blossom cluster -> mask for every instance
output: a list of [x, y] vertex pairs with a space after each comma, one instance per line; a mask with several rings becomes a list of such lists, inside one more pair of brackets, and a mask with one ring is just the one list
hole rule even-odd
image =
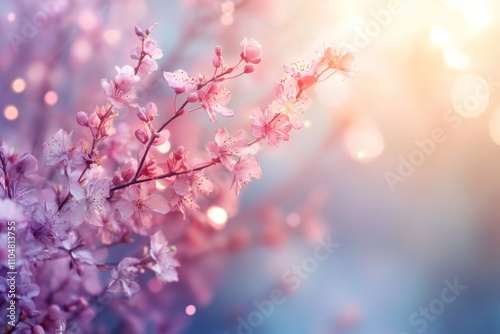
[[[337, 49], [325, 43], [311, 62], [298, 62], [284, 67], [285, 75], [274, 85], [274, 98], [266, 107], [253, 109], [249, 116], [249, 135], [243, 129], [232, 134], [225, 126], [216, 130], [212, 141], [204, 144], [205, 153], [192, 156], [186, 147], [179, 145], [160, 155], [152, 148], [162, 146], [169, 141], [169, 127], [177, 119], [202, 110], [214, 124], [220, 117], [231, 117], [236, 113], [230, 106], [231, 93], [226, 87], [227, 82], [255, 71], [263, 56], [261, 45], [253, 38], [243, 38], [238, 61], [234, 65], [226, 64], [221, 46], [216, 45], [211, 64], [211, 74], [192, 75], [182, 69], [163, 72], [163, 78], [174, 95], [172, 108], [164, 111], [152, 101], [142, 104], [137, 101], [137, 86], [144, 77], [158, 70], [157, 60], [164, 54], [152, 36], [153, 25], [144, 30], [136, 27], [135, 31], [140, 43], [129, 54], [135, 65], [116, 66], [116, 75], [111, 79], [102, 79], [100, 83], [106, 102], [90, 112], [78, 111], [75, 120], [82, 130], [82, 136], [60, 129], [43, 144], [44, 164], [52, 171], [46, 176], [40, 175], [38, 160], [31, 154], [21, 154], [4, 143], [0, 147], [0, 240], [7, 240], [7, 222], [16, 221], [18, 243], [16, 268], [17, 284], [15, 299], [20, 311], [13, 326], [5, 326], [8, 333], [42, 333], [91, 331], [93, 320], [104, 297], [118, 300], [135, 297], [141, 290], [139, 276], [151, 273], [162, 283], [178, 281], [184, 249], [178, 249], [166, 240], [170, 238], [160, 222], [168, 215], [178, 214], [188, 221], [203, 213], [200, 209], [204, 198], [216, 191], [218, 186], [210, 176], [208, 169], [221, 168], [231, 175], [232, 181], [230, 187], [236, 196], [253, 180], [262, 178], [262, 171], [256, 156], [259, 142], [276, 147], [282, 142], [290, 140], [292, 131], [304, 127], [303, 114], [312, 106], [306, 90], [336, 73], [352, 75], [353, 50], [347, 48]], [[4, 307], [8, 301], [7, 255], [0, 250], [0, 314], [5, 320]], [[118, 245], [133, 245], [133, 236], [148, 239], [148, 245], [141, 249], [132, 247], [120, 258], [113, 260], [111, 248]], [[134, 113], [140, 126], [134, 129], [120, 119], [120, 113]]]

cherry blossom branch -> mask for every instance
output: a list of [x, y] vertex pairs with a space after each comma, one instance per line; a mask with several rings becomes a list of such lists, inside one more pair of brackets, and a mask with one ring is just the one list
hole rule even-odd
[[0, 155], [0, 161], [2, 166], [1, 167], [3, 171], [5, 178], [5, 189], [9, 198], [12, 199], [12, 191], [10, 185], [10, 181], [7, 172], [7, 164], [5, 160], [3, 155]]
[[132, 185], [166, 178], [174, 176], [177, 176], [194, 172], [200, 171], [211, 166], [215, 165], [220, 162], [217, 160], [212, 160], [214, 161], [204, 163], [200, 166], [188, 170], [176, 172], [177, 171], [170, 171], [170, 172], [151, 177], [138, 180], [134, 179], [128, 182], [111, 188], [110, 190], [110, 194], [116, 191], [127, 187]]
[[[88, 157], [89, 162], [94, 160], [95, 149], [98, 141], [99, 141], [103, 138], [99, 136], [100, 132], [103, 125], [107, 120], [107, 119], [112, 112], [112, 105], [108, 105], [107, 109], [102, 118], [100, 118], [99, 124], [94, 134], [94, 132], [90, 126], [89, 127], [93, 138], [91, 146]], [[68, 200], [72, 197], [71, 192], [68, 191], [68, 193], [64, 200], [60, 204], [58, 207], [58, 210], [61, 210]], [[80, 182], [88, 169], [90, 165], [86, 164], [77, 181]]]
[[[176, 93], [174, 100], [174, 108], [176, 110], [173, 116], [168, 120], [156, 131], [152, 129], [152, 134], [147, 144], [143, 155], [138, 165], [137, 170], [132, 180], [125, 184], [123, 184], [124, 187], [139, 182], [136, 182], [140, 176], [150, 150], [155, 140], [159, 137], [159, 133], [163, 131], [169, 124], [177, 118], [187, 113], [184, 109], [190, 101], [187, 97], [180, 107], [177, 108], [176, 105], [178, 94]], [[242, 60], [242, 59], [234, 66], [228, 68], [220, 74], [216, 75], [216, 71], [212, 78], [202, 83], [198, 83], [196, 87], [196, 91], [199, 91], [207, 85], [212, 82], [219, 80], [225, 80], [220, 78], [224, 77], [223, 76], [231, 73], [241, 64]], [[199, 107], [188, 110], [193, 111], [199, 109]], [[240, 74], [236, 76], [232, 77], [233, 78], [246, 73], [245, 71]]]

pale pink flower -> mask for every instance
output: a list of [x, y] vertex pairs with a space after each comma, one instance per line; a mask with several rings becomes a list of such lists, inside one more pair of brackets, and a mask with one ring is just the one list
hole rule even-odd
[[194, 197], [194, 193], [192, 190], [183, 196], [179, 195], [174, 191], [171, 194], [168, 200], [173, 212], [174, 211], [179, 211], [183, 214], [183, 219], [186, 219], [186, 214], [188, 210], [197, 210], [200, 208], [195, 201]]
[[38, 163], [37, 159], [33, 156], [25, 153], [26, 154], [21, 155], [17, 161], [9, 167], [9, 176], [12, 181], [21, 181], [25, 182], [34, 183], [41, 181], [43, 179], [37, 174], [38, 168]]
[[200, 208], [195, 201], [195, 195], [199, 193], [207, 195], [214, 191], [214, 186], [210, 180], [205, 175], [201, 170], [197, 172], [192, 172], [180, 175], [176, 177], [172, 185], [172, 191], [169, 202], [173, 209], [178, 210], [183, 214], [184, 220], [187, 210], [196, 210]]
[[275, 99], [271, 106], [274, 113], [287, 114], [291, 124], [294, 129], [299, 129], [303, 127], [304, 123], [302, 116], [303, 112], [307, 110], [312, 105], [312, 100], [303, 93], [297, 98], [297, 95], [299, 91], [297, 86], [293, 83], [289, 82], [278, 82], [275, 86]]
[[202, 106], [206, 111], [209, 117], [212, 122], [216, 122], [216, 112], [226, 117], [234, 116], [234, 111], [226, 107], [231, 97], [231, 92], [226, 90], [225, 86], [223, 82], [211, 82], [208, 86], [206, 91], [198, 91], [198, 97], [200, 102]]
[[61, 129], [54, 135], [48, 141], [43, 144], [44, 148], [44, 153], [47, 159], [46, 164], [48, 166], [54, 166], [60, 163], [67, 165], [71, 157], [72, 153], [74, 149], [71, 144], [71, 137], [72, 133], [68, 133]]
[[188, 74], [183, 70], [179, 69], [174, 72], [163, 72], [163, 75], [168, 84], [176, 93], [176, 94], [180, 94], [186, 92], [194, 92], [197, 88], [198, 83], [196, 79]]
[[262, 53], [261, 46], [259, 42], [252, 38], [248, 39], [244, 38], [240, 44], [242, 49], [240, 56], [245, 62], [255, 64], [261, 63], [260, 62], [262, 58]]
[[254, 157], [243, 157], [235, 164], [234, 169], [234, 173], [235, 173], [232, 186], [235, 186], [236, 194], [238, 196], [241, 189], [244, 189], [248, 183], [252, 180], [252, 178], [260, 179], [262, 175], [262, 172], [258, 162]]
[[145, 182], [140, 184], [127, 187], [122, 194], [122, 200], [117, 203], [116, 208], [123, 219], [130, 218], [133, 214], [140, 224], [139, 229], [143, 227], [150, 228], [152, 224], [152, 211], [164, 214], [168, 213], [170, 211], [170, 207], [166, 199], [159, 195], [154, 193], [155, 189], [155, 182]]
[[169, 247], [164, 235], [161, 231], [157, 231], [154, 235], [151, 236], [151, 246], [149, 254], [154, 261], [154, 263], [149, 265], [149, 268], [155, 272], [158, 278], [162, 281], [167, 282], [178, 281], [178, 275], [175, 267], [177, 267], [181, 264], [174, 258], [175, 247]]
[[133, 68], [128, 65], [121, 68], [115, 67], [116, 71], [118, 72], [114, 80], [110, 81], [105, 79], [101, 79], [101, 86], [109, 102], [117, 109], [121, 109], [125, 104], [129, 104], [133, 103], [136, 97], [136, 92], [134, 86], [140, 79], [135, 73]]
[[226, 128], [219, 128], [216, 133], [215, 138], [215, 142], [210, 142], [205, 145], [205, 147], [209, 154], [212, 159], [219, 159], [222, 165], [229, 171], [233, 171], [236, 161], [235, 156], [239, 156], [244, 148], [248, 146], [247, 142], [244, 140], [245, 136], [244, 131], [240, 131], [233, 137], [230, 136]]
[[83, 187], [77, 182], [70, 182], [70, 192], [75, 200], [69, 211], [70, 215], [69, 218], [73, 224], [78, 225], [83, 221], [86, 220], [91, 224], [97, 226], [102, 226], [102, 215], [108, 212], [109, 206], [107, 199], [109, 196], [109, 181], [106, 179], [91, 179]]
[[110, 244], [115, 241], [116, 237], [121, 231], [120, 224], [114, 219], [113, 214], [109, 213], [102, 217], [102, 226], [98, 227], [98, 232], [99, 240], [104, 244]]
[[291, 79], [295, 80], [300, 93], [306, 89], [312, 86], [317, 83], [318, 79], [316, 75], [317, 64], [313, 62], [306, 63], [307, 62], [301, 61], [292, 63], [291, 66], [284, 65], [284, 69], [287, 74], [282, 80], [282, 83]]
[[[158, 69], [158, 66], [155, 60], [163, 57], [163, 51], [157, 47], [157, 42], [149, 37], [144, 40], [143, 44], [143, 48], [144, 56], [142, 60], [138, 71], [142, 73], [150, 73]], [[141, 47], [136, 47], [131, 53], [131, 58], [136, 60], [140, 59], [141, 53]]]
[[108, 286], [108, 291], [114, 293], [119, 292], [117, 291], [122, 290], [125, 295], [130, 298], [134, 295], [140, 291], [140, 285], [135, 281], [137, 273], [139, 270], [136, 265], [140, 264], [140, 260], [136, 258], [128, 257], [124, 257], [117, 266], [111, 270], [111, 276], [113, 279]]
[[194, 191], [194, 192], [203, 194], [207, 195], [213, 191], [214, 187], [212, 183], [205, 175], [202, 171], [198, 171], [182, 174], [183, 175], [178, 175], [173, 183], [172, 188], [174, 192], [181, 196], [187, 195]]
[[289, 133], [292, 128], [292, 126], [287, 115], [283, 114], [275, 114], [267, 108], [263, 110], [256, 108], [251, 114], [250, 118], [254, 120], [254, 123], [251, 128], [253, 136], [259, 139], [261, 138], [265, 138], [269, 145], [277, 147], [280, 141], [288, 141], [290, 137]]
[[344, 47], [339, 49], [332, 46], [325, 42], [324, 42], [320, 51], [317, 51], [320, 60], [318, 63], [319, 67], [322, 63], [326, 63], [326, 66], [335, 70], [341, 71], [344, 75], [349, 77], [354, 74], [353, 63], [355, 58], [356, 52], [355, 48], [349, 47]]

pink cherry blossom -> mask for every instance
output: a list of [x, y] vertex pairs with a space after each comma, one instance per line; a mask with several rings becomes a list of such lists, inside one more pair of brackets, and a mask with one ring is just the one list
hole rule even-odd
[[243, 149], [248, 146], [247, 142], [244, 140], [245, 136], [244, 131], [240, 131], [233, 137], [230, 136], [226, 128], [219, 128], [216, 133], [215, 138], [215, 142], [210, 142], [205, 145], [205, 147], [209, 154], [212, 159], [219, 159], [222, 165], [229, 171], [233, 171], [236, 161], [235, 157], [240, 155]]
[[44, 145], [44, 153], [47, 159], [45, 164], [48, 166], [55, 166], [61, 163], [66, 166], [71, 158], [72, 153], [74, 149], [71, 144], [71, 137], [72, 133], [68, 133], [61, 129], [56, 132], [56, 134], [47, 141]]
[[233, 186], [235, 186], [236, 194], [238, 197], [240, 190], [245, 188], [248, 183], [252, 180], [252, 178], [260, 179], [262, 175], [262, 172], [258, 162], [254, 157], [243, 157], [238, 161], [234, 167], [234, 173]]
[[177, 176], [173, 183], [172, 188], [178, 195], [183, 196], [188, 194], [192, 191], [203, 194], [207, 195], [213, 191], [214, 187], [212, 183], [205, 175], [202, 171], [193, 172], [187, 173]]
[[326, 66], [332, 69], [337, 70], [344, 74], [345, 76], [350, 77], [354, 74], [353, 64], [356, 53], [356, 50], [351, 47], [336, 48], [330, 45], [325, 41], [322, 46], [321, 50], [317, 51], [318, 55], [320, 58], [318, 65], [319, 66], [324, 62]]
[[106, 213], [109, 209], [109, 205], [106, 198], [109, 197], [109, 181], [106, 179], [91, 179], [83, 186], [76, 182], [70, 182], [70, 190], [71, 194], [75, 200], [69, 212], [71, 221], [73, 224], [78, 225], [86, 220], [91, 224], [97, 226], [102, 226], [102, 215]]
[[198, 194], [207, 195], [214, 191], [214, 185], [206, 176], [202, 171], [197, 171], [183, 174], [176, 177], [171, 187], [173, 190], [169, 199], [169, 202], [173, 209], [180, 211], [185, 219], [187, 210], [196, 210], [200, 208], [196, 202], [196, 198]]
[[136, 281], [136, 276], [139, 270], [136, 266], [140, 264], [140, 260], [136, 258], [130, 257], [124, 257], [116, 267], [112, 269], [111, 276], [113, 279], [108, 286], [108, 291], [114, 293], [122, 290], [126, 297], [131, 298], [140, 291], [140, 285]]
[[176, 94], [180, 94], [186, 92], [194, 92], [197, 88], [198, 83], [196, 79], [188, 74], [183, 70], [179, 69], [174, 72], [163, 72], [163, 75], [169, 86], [174, 90]]
[[303, 127], [304, 123], [302, 116], [303, 112], [307, 110], [311, 106], [312, 100], [303, 93], [297, 98], [297, 95], [299, 91], [296, 85], [291, 82], [277, 82], [275, 88], [275, 99], [272, 104], [272, 110], [276, 113], [280, 113], [288, 115], [291, 124], [294, 129], [299, 129]]
[[202, 106], [206, 111], [209, 117], [212, 122], [217, 122], [216, 113], [220, 114], [226, 117], [234, 116], [234, 111], [226, 107], [231, 97], [231, 93], [227, 91], [223, 82], [213, 82], [209, 84], [208, 83], [206, 91], [198, 91], [198, 97], [200, 102]]
[[140, 79], [135, 73], [133, 68], [128, 65], [121, 67], [115, 66], [117, 73], [114, 80], [110, 81], [105, 79], [101, 79], [101, 86], [109, 102], [117, 109], [123, 108], [125, 104], [132, 104], [136, 97], [136, 92], [134, 86]]
[[[142, 53], [143, 51], [143, 58], [139, 67], [138, 71], [141, 73], [150, 73], [158, 69], [158, 65], [155, 60], [162, 58], [163, 54], [162, 50], [157, 47], [157, 42], [149, 37], [144, 39], [143, 44]], [[131, 59], [139, 60], [141, 56], [141, 47], [139, 46], [132, 50], [131, 55]]]
[[262, 52], [260, 43], [255, 40], [256, 39], [250, 38], [251, 39], [244, 38], [240, 44], [242, 49], [240, 56], [245, 62], [255, 64], [261, 63], [260, 62], [262, 58]]
[[133, 216], [139, 223], [138, 229], [149, 228], [152, 226], [152, 212], [156, 212], [164, 214], [168, 213], [170, 211], [170, 207], [166, 199], [159, 195], [154, 193], [155, 189], [155, 182], [145, 182], [140, 184], [128, 187], [123, 192], [121, 201], [117, 203], [116, 208], [123, 219], [127, 219]]
[[148, 267], [155, 272], [157, 276], [161, 281], [166, 282], [178, 281], [178, 277], [177, 272], [175, 268], [180, 265], [178, 261], [173, 257], [175, 252], [175, 248], [168, 246], [168, 242], [166, 240], [164, 235], [161, 231], [157, 231], [156, 233], [151, 236], [150, 252], [149, 253], [154, 262]]
[[13, 164], [9, 170], [9, 176], [12, 181], [21, 181], [31, 183], [41, 182], [42, 178], [37, 174], [38, 168], [38, 163], [37, 159], [33, 156], [28, 154], [24, 154]]
[[252, 126], [252, 135], [258, 139], [265, 138], [269, 145], [277, 147], [280, 141], [288, 141], [290, 137], [289, 133], [292, 128], [288, 115], [283, 114], [275, 114], [268, 108], [262, 110], [259, 108], [255, 108], [251, 114], [250, 118], [254, 120], [254, 124]]
[[299, 89], [299, 94], [306, 89], [312, 86], [317, 83], [318, 79], [316, 71], [317, 65], [313, 62], [297, 61], [299, 62], [294, 62], [289, 66], [285, 65], [284, 69], [287, 74], [285, 76], [281, 81], [287, 81], [291, 79], [295, 80], [296, 84]]

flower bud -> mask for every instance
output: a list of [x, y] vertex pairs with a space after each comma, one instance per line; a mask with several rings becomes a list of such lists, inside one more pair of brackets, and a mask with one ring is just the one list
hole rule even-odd
[[36, 325], [32, 327], [31, 332], [33, 334], [45, 334], [45, 331], [41, 325]]
[[262, 53], [261, 46], [259, 42], [252, 38], [248, 39], [244, 38], [241, 43], [241, 48], [242, 50], [240, 56], [246, 63], [258, 64], [261, 61], [262, 57]]
[[255, 68], [256, 67], [252, 64], [249, 64], [245, 65], [244, 69], [244, 73], [246, 73], [246, 74], [254, 72]]
[[221, 65], [221, 57], [217, 56], [215, 57], [214, 57], [212, 62], [214, 67], [217, 68], [219, 68]]
[[157, 108], [156, 104], [152, 102], [150, 102], [146, 105], [145, 112], [145, 113], [147, 117], [149, 120], [153, 120], [154, 116], [156, 116], [158, 111]]
[[88, 115], [84, 112], [83, 111], [79, 111], [76, 116], [77, 122], [79, 125], [87, 127], [89, 123]]
[[85, 270], [83, 266], [84, 265], [77, 264], [76, 267], [76, 271], [79, 276], [83, 276], [85, 272]]
[[195, 92], [188, 94], [187, 100], [189, 103], [193, 103], [197, 101], [198, 99], [198, 94]]
[[146, 132], [142, 129], [138, 129], [135, 131], [135, 135], [136, 137], [141, 143], [146, 144], [148, 142], [149, 138], [149, 137]]
[[137, 113], [137, 117], [142, 121], [145, 122], [149, 122], [149, 120], [145, 113], [142, 111], [145, 109], [140, 108], [142, 109], [139, 109]]
[[146, 29], [145, 34], [147, 36], [151, 33], [152, 29], [158, 24], [156, 23], [155, 23], [151, 25]]
[[219, 45], [218, 44], [215, 48], [215, 53], [217, 57], [221, 57], [222, 55], [222, 47]]
[[89, 122], [88, 124], [93, 127], [96, 128], [99, 126], [100, 122], [100, 120], [98, 116], [95, 112], [92, 112], [89, 117]]
[[144, 38], [144, 34], [141, 28], [136, 25], [135, 28], [135, 32], [137, 36], [142, 38], [143, 36]]
[[61, 310], [59, 306], [55, 304], [51, 304], [48, 309], [47, 316], [51, 321], [55, 321], [59, 319], [61, 315]]
[[183, 146], [179, 146], [174, 152], [174, 159], [177, 160], [182, 160], [185, 153], [185, 150]]
[[122, 179], [119, 172], [117, 171], [115, 171], [115, 173], [112, 179], [112, 185], [120, 185], [118, 184], [122, 183]]

